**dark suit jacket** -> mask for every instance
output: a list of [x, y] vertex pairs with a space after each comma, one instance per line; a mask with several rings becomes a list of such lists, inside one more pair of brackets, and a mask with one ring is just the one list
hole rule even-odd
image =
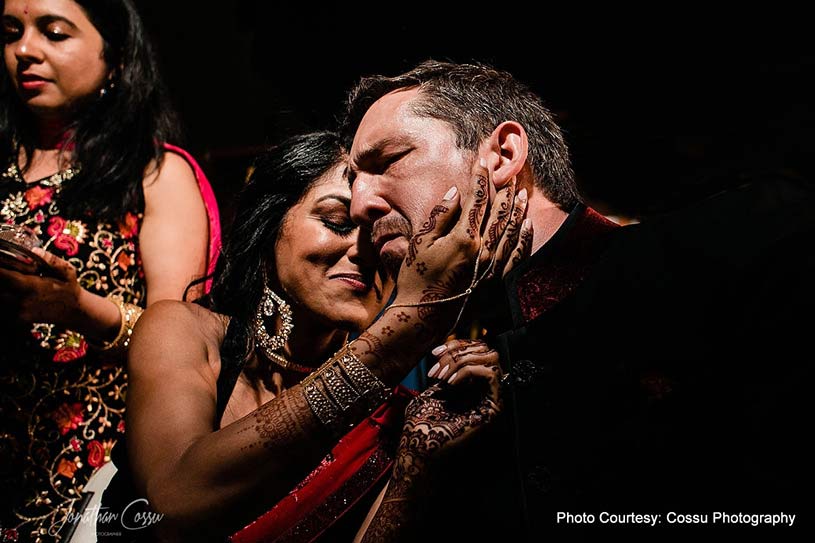
[[[803, 498], [805, 420], [811, 328], [809, 313], [815, 305], [813, 238], [815, 222], [813, 189], [808, 182], [781, 176], [763, 176], [677, 212], [624, 228], [610, 229], [588, 210], [577, 208], [554, 238], [507, 278], [505, 286], [513, 324], [496, 337], [509, 378], [504, 424], [492, 430], [490, 445], [471, 452], [459, 469], [468, 476], [451, 486], [450, 502], [466, 504], [470, 533], [458, 532], [469, 540], [590, 540], [618, 535], [655, 540], [677, 536], [686, 539], [718, 533], [725, 536], [783, 540], [796, 534], [785, 527], [681, 526], [667, 523], [666, 513], [778, 513], [797, 513], [796, 526], [805, 524]], [[659, 526], [601, 525], [598, 516], [601, 512], [661, 514]], [[586, 527], [557, 521], [557, 512], [594, 513], [596, 522]]]

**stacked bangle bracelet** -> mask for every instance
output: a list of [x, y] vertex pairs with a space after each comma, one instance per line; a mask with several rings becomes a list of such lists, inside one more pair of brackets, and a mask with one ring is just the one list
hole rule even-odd
[[328, 429], [337, 434], [341, 434], [384, 402], [391, 391], [346, 347], [331, 359], [307, 377], [302, 383], [308, 403], [317, 417]]

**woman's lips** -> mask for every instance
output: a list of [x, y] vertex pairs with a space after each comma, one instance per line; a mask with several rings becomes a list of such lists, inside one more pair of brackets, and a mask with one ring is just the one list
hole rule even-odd
[[34, 90], [39, 89], [46, 85], [48, 81], [40, 79], [41, 80], [27, 80], [21, 81], [21, 87], [25, 90]]
[[35, 90], [41, 88], [48, 83], [47, 79], [39, 76], [28, 74], [21, 74], [19, 78], [20, 86], [25, 90]]
[[368, 291], [372, 286], [372, 281], [366, 281], [364, 277], [360, 274], [346, 273], [341, 274], [336, 274], [331, 276], [330, 278], [340, 280], [352, 287], [355, 291], [362, 292]]

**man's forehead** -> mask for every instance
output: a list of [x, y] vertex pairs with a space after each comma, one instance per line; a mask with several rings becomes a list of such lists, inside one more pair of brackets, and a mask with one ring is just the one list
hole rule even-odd
[[369, 144], [376, 139], [382, 139], [386, 137], [392, 137], [412, 119], [416, 117], [412, 111], [410, 105], [416, 94], [416, 90], [396, 90], [380, 98], [369, 107], [358, 126], [354, 140], [354, 144], [361, 140]]

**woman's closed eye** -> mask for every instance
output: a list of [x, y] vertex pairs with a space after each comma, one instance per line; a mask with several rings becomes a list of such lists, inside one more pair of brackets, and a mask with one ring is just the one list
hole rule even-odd
[[343, 237], [349, 236], [356, 230], [357, 226], [347, 218], [333, 217], [324, 217], [320, 219], [324, 225], [330, 230]]
[[4, 44], [9, 44], [14, 42], [18, 40], [22, 34], [22, 30], [19, 24], [14, 24], [16, 23], [9, 20], [4, 20], [2, 28], [2, 36]]

